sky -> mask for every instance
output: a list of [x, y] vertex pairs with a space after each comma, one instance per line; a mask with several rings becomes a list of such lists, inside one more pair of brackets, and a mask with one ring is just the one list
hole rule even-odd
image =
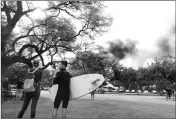
[[[165, 36], [169, 36], [170, 31], [171, 27], [175, 25], [175, 1], [106, 1], [105, 4], [107, 7], [105, 10], [105, 12], [112, 16], [114, 20], [112, 25], [107, 33], [100, 37], [96, 40], [98, 44], [100, 44], [106, 47], [108, 47], [107, 41], [112, 40], [121, 39], [119, 40], [125, 41], [126, 39], [130, 39], [138, 42], [136, 46], [138, 50], [138, 51], [137, 55], [127, 57], [119, 62], [124, 65], [124, 66], [136, 68], [140, 66], [146, 66], [148, 62], [150, 64], [154, 59], [158, 49], [156, 46], [157, 40], [158, 42], [161, 38]], [[175, 44], [175, 36], [174, 39], [170, 44], [173, 49], [172, 51], [174, 52]], [[176, 53], [171, 53], [174, 54]]]
[[[120, 65], [121, 64], [128, 67], [138, 68], [140, 66], [147, 66], [147, 62], [149, 64], [153, 61], [156, 56], [160, 56], [162, 55], [158, 55], [160, 51], [156, 45], [158, 41], [162, 38], [166, 36], [171, 38], [170, 31], [171, 27], [176, 25], [175, 24], [175, 1], [105, 1], [103, 2], [106, 7], [104, 10], [105, 13], [113, 17], [113, 22], [108, 32], [104, 33], [102, 36], [96, 37], [96, 41], [95, 39], [96, 44], [101, 45], [106, 48], [108, 48], [109, 47], [108, 42], [113, 40], [120, 39], [121, 41], [125, 41], [126, 39], [130, 39], [135, 41], [137, 43], [136, 45], [137, 53], [134, 55], [130, 55], [120, 61]], [[172, 36], [172, 41], [169, 41], [170, 47], [172, 47], [172, 53], [174, 56], [175, 52], [175, 37], [173, 38]], [[44, 14], [42, 14], [40, 10], [36, 10], [33, 14], [34, 17], [38, 18], [42, 18]], [[39, 7], [43, 8], [47, 7], [45, 3], [41, 1], [37, 1], [35, 5]]]

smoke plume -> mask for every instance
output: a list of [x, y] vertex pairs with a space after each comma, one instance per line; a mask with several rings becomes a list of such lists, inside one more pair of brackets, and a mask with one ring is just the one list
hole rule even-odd
[[136, 41], [128, 40], [127, 39], [125, 43], [122, 41], [118, 39], [117, 40], [109, 42], [109, 46], [108, 50], [112, 55], [113, 53], [113, 56], [119, 60], [121, 60], [127, 57], [127, 55], [131, 55], [135, 54], [137, 50], [136, 47]]
[[172, 39], [170, 39], [165, 37], [156, 42], [156, 45], [158, 49], [157, 54], [157, 56], [161, 56], [172, 55], [173, 53], [174, 44], [172, 44]]
[[[150, 43], [152, 44], [151, 45], [150, 48], [144, 47], [139, 47], [145, 44], [140, 45], [141, 42], [138, 42], [130, 40], [123, 42], [123, 41], [118, 39], [110, 42], [108, 42], [109, 46], [107, 52], [109, 52], [111, 56], [115, 57], [116, 61], [119, 62], [123, 63], [128, 66], [137, 67], [135, 68], [139, 67], [146, 66], [147, 63], [152, 64], [150, 63], [155, 62], [155, 57], [160, 58], [164, 56], [168, 56], [169, 55], [175, 57], [176, 50], [175, 47], [176, 42], [175, 41], [175, 25], [168, 33], [164, 34], [156, 39], [152, 39], [155, 41]], [[109, 58], [112, 59], [112, 57]], [[147, 43], [146, 45], [148, 45]], [[140, 44], [137, 44], [138, 43]]]

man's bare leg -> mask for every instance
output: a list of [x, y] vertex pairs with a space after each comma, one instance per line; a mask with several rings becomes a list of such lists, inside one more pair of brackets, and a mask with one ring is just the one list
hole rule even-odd
[[57, 113], [58, 109], [56, 108], [54, 108], [53, 111], [52, 117], [55, 118], [57, 118]]
[[67, 109], [68, 108], [62, 108], [62, 119], [66, 119]]

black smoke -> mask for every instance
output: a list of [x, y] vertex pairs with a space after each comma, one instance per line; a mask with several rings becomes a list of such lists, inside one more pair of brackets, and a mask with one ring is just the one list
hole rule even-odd
[[109, 42], [109, 46], [108, 51], [113, 54], [113, 55], [116, 59], [117, 57], [119, 61], [120, 60], [124, 59], [127, 55], [132, 55], [136, 53], [137, 52], [136, 45], [136, 41], [128, 40], [125, 41], [127, 42], [120, 41], [122, 40], [117, 39], [117, 40]]
[[166, 38], [163, 38], [156, 43], [158, 50], [158, 55], [164, 56], [167, 55], [171, 55], [172, 49], [172, 44], [170, 42], [171, 39], [164, 37]]

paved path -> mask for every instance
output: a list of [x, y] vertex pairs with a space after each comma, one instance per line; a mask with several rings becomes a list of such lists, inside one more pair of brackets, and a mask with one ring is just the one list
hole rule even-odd
[[[165, 97], [159, 96], [143, 96], [133, 95], [113, 94], [96, 94], [95, 96], [95, 100], [90, 100], [90, 95], [87, 95], [81, 98], [76, 100], [70, 101], [68, 108], [68, 113], [67, 117], [70, 118], [98, 118], [102, 119], [119, 118], [175, 118], [175, 102], [170, 100], [166, 101]], [[38, 104], [37, 109], [36, 117], [39, 118], [51, 118], [51, 115], [53, 106], [52, 102], [48, 97], [48, 91], [47, 93], [46, 91], [41, 93], [41, 97]], [[22, 101], [8, 101], [2, 104], [1, 117], [4, 118], [15, 118], [19, 111], [21, 107], [22, 103]], [[29, 118], [30, 112], [30, 108], [28, 108], [24, 116], [24, 118]], [[61, 107], [58, 113], [58, 118], [61, 117]]]

